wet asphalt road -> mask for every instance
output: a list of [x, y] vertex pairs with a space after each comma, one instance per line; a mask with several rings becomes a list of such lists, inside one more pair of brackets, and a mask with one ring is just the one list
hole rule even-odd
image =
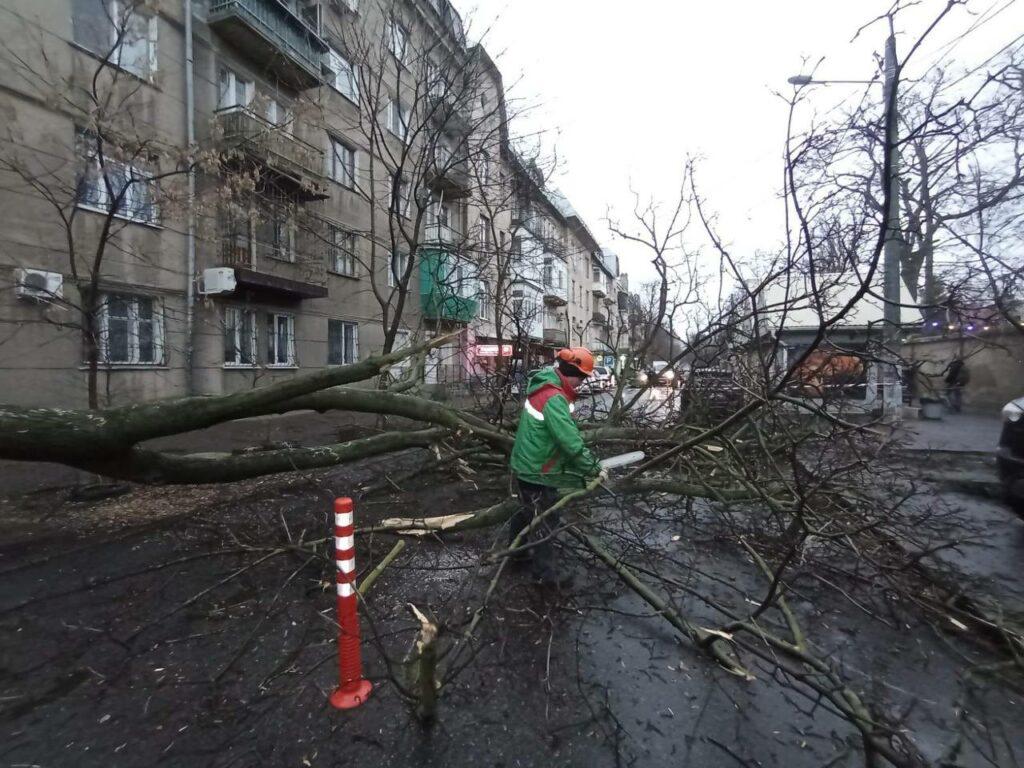
[[[235, 540], [286, 543], [281, 518], [295, 537], [324, 529], [331, 495], [380, 475], [382, 462], [317, 474], [299, 486], [265, 484], [256, 495], [212, 500], [201, 517], [127, 535], [47, 541], [19, 550], [4, 549], [0, 582], [0, 763], [12, 766], [250, 766], [254, 765], [497, 766], [857, 766], [863, 763], [852, 727], [748, 659], [755, 681], [740, 680], [710, 663], [605, 570], [565, 552], [575, 574], [572, 589], [558, 596], [532, 586], [520, 571], [508, 575], [486, 617], [474, 661], [444, 691], [439, 723], [429, 731], [418, 726], [392, 680], [409, 682], [401, 663], [414, 639], [406, 604], [412, 602], [446, 622], [446, 641], [453, 641], [487, 584], [474, 570], [482, 553], [502, 540], [498, 530], [447, 540], [414, 542], [382, 578], [366, 605], [366, 666], [377, 687], [370, 703], [351, 713], [336, 713], [325, 704], [336, 677], [328, 568], [287, 555], [253, 566], [262, 554], [237, 551]], [[818, 653], [837, 664], [861, 695], [905, 716], [919, 746], [934, 759], [960, 739], [957, 766], [1014, 765], [1013, 755], [1024, 754], [1024, 723], [1018, 694], [968, 670], [997, 659], [953, 631], [881, 603], [863, 611], [840, 594], [801, 578], [791, 602]], [[960, 546], [934, 554], [936, 564], [954, 567], [973, 596], [990, 595], [1013, 610], [1022, 605], [1019, 566], [1024, 560], [1024, 525], [998, 502], [936, 487], [915, 502], [947, 510]], [[737, 604], [763, 594], [764, 582], [742, 551], [667, 519], [648, 521], [640, 534], [675, 557], [673, 576], [720, 600]], [[469, 485], [443, 485], [420, 476], [387, 502], [360, 506], [363, 522], [427, 509], [451, 511], [478, 508], [489, 498]], [[678, 608], [709, 627], [722, 621], [697, 599], [676, 594]], [[377, 562], [392, 541], [369, 539], [361, 551], [366, 563]], [[607, 522], [629, 522], [629, 510], [606, 509]], [[710, 507], [696, 507], [697, 520], [711, 520]]]

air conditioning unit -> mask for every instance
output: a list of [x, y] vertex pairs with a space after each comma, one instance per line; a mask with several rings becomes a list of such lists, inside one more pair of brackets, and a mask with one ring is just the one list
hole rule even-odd
[[236, 289], [236, 280], [234, 268], [209, 268], [203, 270], [202, 278], [200, 286], [200, 293], [203, 295], [211, 295], [233, 293]]
[[26, 268], [18, 268], [16, 272], [16, 295], [20, 298], [37, 301], [50, 301], [62, 299], [63, 276], [59, 273], [42, 270]]

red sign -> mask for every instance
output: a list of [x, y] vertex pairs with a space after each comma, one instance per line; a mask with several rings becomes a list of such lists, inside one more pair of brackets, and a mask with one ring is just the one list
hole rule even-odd
[[[478, 357], [495, 357], [499, 356], [499, 345], [495, 344], [481, 344], [475, 346], [475, 355]], [[502, 344], [500, 348], [500, 356], [507, 357], [511, 357], [513, 353], [513, 344]]]

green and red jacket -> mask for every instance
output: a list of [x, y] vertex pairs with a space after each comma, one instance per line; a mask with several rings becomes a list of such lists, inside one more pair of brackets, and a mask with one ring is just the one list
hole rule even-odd
[[580, 488], [600, 472], [600, 465], [584, 444], [579, 431], [572, 417], [573, 403], [576, 398], [576, 392], [554, 367], [545, 367], [528, 380], [527, 395], [520, 419], [511, 458], [511, 470], [518, 478], [531, 483], [562, 488]]

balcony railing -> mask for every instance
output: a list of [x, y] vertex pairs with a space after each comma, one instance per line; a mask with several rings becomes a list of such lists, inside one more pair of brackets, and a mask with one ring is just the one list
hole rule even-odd
[[322, 230], [323, 222], [317, 217], [305, 217], [300, 223], [281, 229], [283, 236], [273, 240], [266, 224], [243, 220], [230, 224], [222, 221], [217, 248], [217, 262], [219, 266], [234, 267], [240, 286], [246, 279], [251, 287], [296, 298], [309, 298], [326, 295], [326, 245]]
[[596, 278], [593, 282], [592, 289], [593, 294], [599, 297], [605, 297], [607, 294], [605, 283], [604, 281]]
[[565, 281], [560, 283], [545, 280], [544, 285], [544, 302], [551, 305], [563, 305], [568, 303], [568, 293]]
[[448, 247], [453, 246], [460, 242], [461, 236], [454, 228], [447, 224], [439, 222], [430, 222], [425, 226], [423, 240], [425, 246], [441, 246]]
[[328, 47], [315, 30], [279, 0], [210, 0], [208, 19], [210, 25], [242, 51], [292, 85], [300, 89], [321, 86], [324, 81], [322, 62]]
[[566, 346], [566, 332], [564, 328], [548, 327], [544, 327], [542, 338], [545, 344], [561, 346]]
[[602, 327], [606, 327], [608, 324], [608, 320], [607, 316], [603, 313], [594, 310], [592, 317], [592, 323], [597, 326]]
[[272, 123], [244, 107], [229, 107], [214, 112], [222, 146], [243, 152], [247, 157], [257, 162], [269, 171], [286, 178], [314, 199], [325, 197], [326, 186], [323, 174], [324, 164], [324, 151], [294, 136], [283, 127]]
[[443, 190], [449, 199], [462, 197], [469, 193], [471, 181], [465, 157], [453, 154], [451, 150], [445, 147], [438, 146], [435, 150], [432, 167], [428, 174], [430, 186], [437, 190]]

